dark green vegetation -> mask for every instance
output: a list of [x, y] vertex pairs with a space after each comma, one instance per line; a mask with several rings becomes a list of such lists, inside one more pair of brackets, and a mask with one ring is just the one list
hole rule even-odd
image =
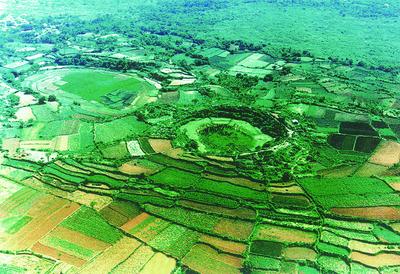
[[[251, 137], [247, 135], [243, 132], [239, 130], [235, 132], [235, 129], [228, 126], [218, 127], [220, 126], [211, 126], [200, 130], [200, 139], [202, 143], [211, 150], [214, 149], [218, 149], [226, 151], [229, 153], [229, 149], [235, 150], [241, 152], [246, 151], [249, 145], [251, 145], [253, 141]], [[233, 139], [235, 141], [233, 144]]]
[[[31, 272], [48, 263], [47, 273], [62, 267], [66, 272], [157, 272], [161, 264], [168, 273], [395, 273], [399, 271], [400, 215], [399, 180], [400, 138], [398, 24], [400, 7], [397, 2], [373, 3], [369, 1], [245, 1], [240, 0], [110, 1], [65, 1], [43, 7], [42, 1], [13, 3], [13, 18], [0, 15], [0, 58], [1, 66], [0, 95], [0, 238], [0, 270], [18, 272], [20, 264]], [[32, 251], [39, 262], [33, 267], [23, 261], [6, 257], [26, 256]], [[31, 8], [29, 14], [24, 16], [25, 5]], [[1, 265], [3, 259], [16, 265]], [[59, 221], [56, 215], [68, 212]], [[60, 5], [68, 5], [63, 15]]]

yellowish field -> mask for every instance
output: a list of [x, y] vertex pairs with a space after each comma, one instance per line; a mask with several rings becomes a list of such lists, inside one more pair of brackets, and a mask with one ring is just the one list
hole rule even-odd
[[65, 197], [68, 199], [77, 203], [85, 205], [89, 207], [92, 207], [98, 211], [110, 204], [112, 202], [112, 198], [108, 196], [94, 194], [78, 190], [73, 192], [68, 192], [68, 193]]
[[293, 260], [304, 260], [315, 261], [317, 257], [317, 253], [313, 250], [309, 248], [303, 247], [288, 247], [283, 250], [283, 255], [286, 259]]
[[358, 252], [352, 252], [350, 256], [351, 259], [355, 261], [359, 262], [365, 265], [376, 268], [392, 266], [399, 265], [400, 259], [400, 255], [396, 254], [388, 253], [382, 253], [375, 255], [369, 255]]
[[18, 109], [15, 114], [16, 118], [16, 120], [24, 122], [28, 122], [30, 120], [35, 120], [36, 118], [32, 111], [33, 110], [29, 107], [22, 107]]
[[256, 230], [254, 237], [255, 239], [264, 240], [269, 240], [283, 242], [292, 243], [296, 243], [313, 244], [317, 241], [317, 236], [315, 233], [301, 230], [297, 229], [280, 226], [269, 224], [261, 224]]
[[214, 246], [219, 249], [227, 253], [242, 255], [245, 251], [247, 247], [245, 244], [231, 241], [223, 240], [223, 239], [207, 235], [202, 235], [199, 240], [201, 242]]
[[140, 271], [152, 257], [154, 254], [154, 252], [151, 247], [150, 247], [146, 245], [142, 245], [134, 251], [128, 258], [116, 267], [113, 271], [113, 273], [117, 274], [134, 273], [139, 273]]
[[174, 270], [176, 265], [176, 261], [173, 259], [161, 253], [156, 253], [143, 268], [140, 272], [142, 274], [151, 274], [155, 273], [160, 274], [170, 274]]
[[94, 270], [98, 273], [108, 273], [121, 262], [128, 258], [137, 248], [141, 245], [140, 242], [134, 239], [126, 237], [123, 237], [122, 239], [95, 258], [81, 268], [79, 272], [83, 274], [85, 273], [92, 274]]
[[400, 247], [398, 246], [393, 246], [389, 247], [388, 245], [382, 244], [376, 244], [368, 243], [356, 240], [350, 240], [349, 243], [348, 247], [352, 250], [354, 251], [358, 251], [362, 253], [365, 253], [373, 255], [383, 252], [388, 251], [396, 252], [400, 252]]
[[386, 166], [391, 166], [400, 162], [400, 144], [396, 142], [390, 141], [386, 141], [388, 142], [382, 143], [368, 161], [374, 164]]
[[20, 147], [20, 139], [18, 138], [7, 138], [9, 139], [4, 139], [2, 145], [2, 149], [4, 150], [8, 150], [9, 155], [13, 155], [16, 154], [17, 149]]
[[242, 262], [240, 258], [225, 254], [218, 253], [215, 249], [203, 244], [196, 244], [190, 251], [183, 259], [182, 262], [187, 265], [192, 269], [201, 273], [213, 274], [230, 273], [240, 273], [239, 269], [241, 268]]
[[[0, 235], [4, 239], [0, 244], [1, 248], [9, 250], [21, 250], [31, 248], [40, 239], [65, 219], [77, 210], [80, 206], [76, 203], [72, 203], [67, 200], [46, 194], [39, 194], [35, 191], [26, 188], [19, 190], [26, 192], [23, 196], [19, 195], [17, 200], [16, 196], [12, 196], [5, 202], [0, 205], [0, 215], [7, 216], [11, 214], [17, 214], [18, 210], [20, 210], [19, 214], [28, 216], [32, 219], [16, 232], [10, 235], [11, 234]], [[27, 205], [20, 200], [25, 197], [25, 202], [28, 201], [29, 208], [26, 208]]]
[[22, 92], [18, 92], [14, 94], [19, 97], [19, 103], [18, 107], [22, 107], [29, 106], [29, 105], [37, 103], [37, 101], [35, 97], [30, 94], [25, 94]]

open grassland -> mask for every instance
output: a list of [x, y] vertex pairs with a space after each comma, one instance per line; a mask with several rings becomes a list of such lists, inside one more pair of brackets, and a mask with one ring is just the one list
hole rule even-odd
[[101, 101], [101, 97], [110, 93], [120, 90], [128, 90], [133, 92], [138, 91], [144, 88], [150, 88], [151, 86], [147, 85], [147, 82], [143, 82], [136, 78], [110, 72], [83, 70], [67, 71], [67, 73], [59, 80], [66, 83], [58, 84], [59, 88], [67, 92], [78, 95], [87, 100], [92, 100]]

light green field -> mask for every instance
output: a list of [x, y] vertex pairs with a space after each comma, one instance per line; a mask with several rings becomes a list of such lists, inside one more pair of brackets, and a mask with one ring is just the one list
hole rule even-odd
[[129, 75], [119, 74], [111, 72], [95, 70], [89, 70], [84, 69], [80, 70], [68, 70], [62, 77], [60, 82], [56, 83], [57, 86], [64, 91], [80, 96], [87, 100], [93, 100], [101, 102], [101, 97], [116, 91], [128, 91], [137, 92], [149, 90], [154, 88], [150, 84], [135, 77]]

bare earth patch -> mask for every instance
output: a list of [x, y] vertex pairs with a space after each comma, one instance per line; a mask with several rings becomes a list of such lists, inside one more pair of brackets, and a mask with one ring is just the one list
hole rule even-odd
[[377, 255], [369, 255], [358, 252], [352, 252], [350, 256], [351, 260], [357, 261], [365, 265], [377, 268], [382, 267], [399, 265], [400, 263], [400, 255], [397, 254], [381, 253]]
[[375, 153], [370, 158], [369, 162], [380, 165], [387, 166], [391, 166], [400, 162], [400, 144], [396, 142], [391, 141], [387, 141], [379, 146]]
[[111, 246], [109, 245], [111, 244], [106, 243], [94, 238], [85, 235], [76, 231], [71, 230], [64, 227], [59, 226], [54, 229], [54, 230], [50, 232], [50, 235], [53, 236], [63, 239], [81, 246], [91, 250], [98, 251], [102, 251]]
[[369, 254], [374, 255], [378, 253], [386, 251], [393, 252], [400, 252], [400, 246], [392, 246], [388, 248], [388, 245], [382, 244], [380, 244], [368, 243], [356, 240], [350, 240], [348, 246], [351, 250]]
[[172, 145], [170, 140], [164, 139], [148, 139], [148, 141], [150, 145], [156, 153], [163, 153], [168, 151], [172, 149]]
[[160, 274], [167, 274], [172, 273], [176, 266], [176, 261], [173, 259], [159, 252], [155, 254], [143, 268], [140, 272], [142, 274], [151, 274], [155, 273]]
[[29, 94], [25, 94], [22, 92], [17, 92], [15, 95], [19, 97], [19, 107], [22, 107], [30, 105], [37, 103], [37, 101], [35, 97], [33, 95]]
[[138, 165], [135, 161], [131, 161], [121, 165], [118, 169], [120, 172], [131, 175], [139, 175], [141, 174], [150, 175], [156, 172], [157, 172], [157, 170], [153, 170], [143, 166]]
[[206, 245], [202, 244], [196, 244], [190, 251], [183, 259], [182, 262], [187, 265], [192, 269], [201, 273], [217, 274], [224, 273], [240, 273], [239, 269], [237, 269], [241, 267], [241, 259], [237, 257], [232, 256], [225, 254], [220, 254], [214, 249]]
[[58, 151], [67, 151], [69, 147], [69, 135], [60, 135], [62, 136], [58, 136], [53, 140], [54, 142], [54, 149]]
[[35, 120], [36, 118], [33, 113], [31, 108], [29, 107], [22, 107], [17, 110], [15, 114], [17, 120], [20, 121], [26, 122], [30, 120]]
[[309, 248], [303, 247], [288, 247], [284, 249], [283, 255], [284, 257], [291, 260], [306, 260], [315, 261], [317, 257], [317, 253], [313, 250]]
[[253, 227], [253, 223], [236, 220], [224, 219], [223, 219], [217, 223], [214, 228], [214, 232], [219, 234], [228, 236], [236, 239], [243, 240], [247, 240], [251, 234]]
[[4, 139], [2, 144], [2, 148], [5, 150], [8, 150], [9, 154], [10, 155], [14, 155], [19, 147], [20, 147], [20, 139], [18, 138], [10, 138], [8, 139]]
[[53, 258], [59, 260], [77, 267], [79, 267], [85, 264], [87, 262], [84, 260], [66, 253], [44, 245], [37, 243], [32, 247], [32, 251], [36, 253], [42, 254]]
[[80, 207], [77, 204], [68, 202], [61, 207], [57, 209], [54, 213], [46, 215], [31, 221], [18, 232], [18, 240], [14, 242], [16, 249], [21, 249], [32, 246], [36, 242], [54, 228], [66, 218], [76, 211]]
[[239, 255], [243, 254], [245, 251], [247, 246], [244, 244], [236, 242], [224, 240], [219, 238], [203, 234], [200, 238], [200, 241], [213, 246], [220, 250], [221, 250], [225, 252]]
[[141, 214], [130, 220], [128, 222], [121, 226], [121, 230], [122, 229], [127, 232], [128, 232], [137, 225], [147, 219], [150, 215], [146, 213], [141, 213]]
[[354, 217], [358, 217], [370, 219], [382, 220], [400, 220], [400, 209], [393, 207], [389, 207], [381, 206], [379, 207], [369, 207], [347, 208], [333, 208], [332, 211], [333, 212], [337, 214]]
[[389, 182], [388, 184], [396, 191], [400, 191], [400, 182]]

